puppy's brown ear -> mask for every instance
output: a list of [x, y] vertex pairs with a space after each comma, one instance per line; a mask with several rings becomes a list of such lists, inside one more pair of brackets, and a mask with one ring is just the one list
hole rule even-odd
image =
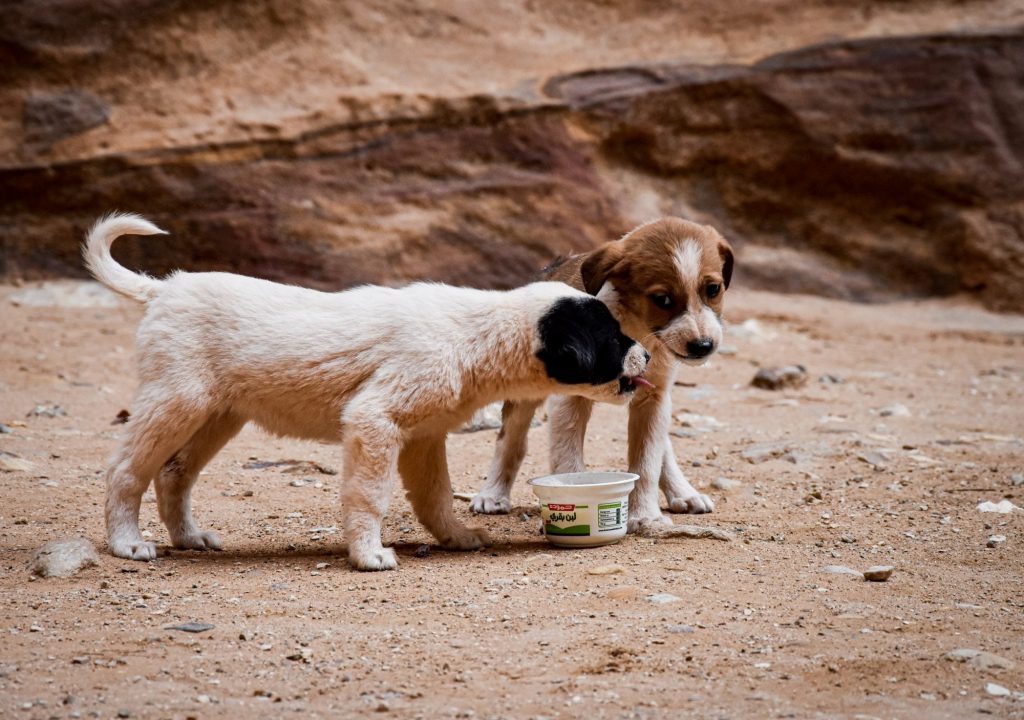
[[723, 262], [723, 267], [722, 271], [725, 288], [729, 287], [733, 271], [734, 261], [734, 255], [730, 245], [724, 239], [719, 242], [719, 250], [720, 256]]
[[585, 291], [592, 295], [596, 295], [614, 271], [616, 267], [623, 258], [623, 251], [619, 243], [611, 243], [590, 254], [581, 266], [581, 273]]

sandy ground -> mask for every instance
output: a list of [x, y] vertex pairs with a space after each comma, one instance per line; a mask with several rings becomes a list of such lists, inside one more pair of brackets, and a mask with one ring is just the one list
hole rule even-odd
[[[246, 469], [247, 462], [297, 459], [339, 467], [339, 448], [272, 438], [248, 429], [210, 465], [195, 493], [196, 517], [225, 538], [225, 552], [203, 554], [168, 550], [153, 564], [132, 563], [101, 554], [101, 564], [69, 579], [32, 580], [26, 568], [34, 548], [50, 539], [80, 535], [102, 544], [102, 468], [119, 432], [114, 420], [133, 390], [132, 337], [140, 308], [15, 307], [0, 287], [0, 419], [12, 432], [0, 435], [0, 451], [32, 463], [31, 470], [0, 472], [0, 717], [338, 717], [378, 711], [384, 717], [741, 718], [899, 718], [1024, 717], [1024, 664], [1024, 513], [979, 513], [977, 503], [1008, 498], [1024, 506], [1024, 487], [1012, 483], [1022, 469], [1024, 318], [992, 315], [951, 301], [863, 307], [811, 298], [730, 292], [728, 351], [704, 368], [685, 371], [675, 392], [676, 409], [704, 416], [677, 425], [673, 444], [689, 476], [718, 502], [713, 515], [674, 520], [727, 529], [735, 541], [626, 539], [615, 546], [584, 550], [554, 550], [537, 533], [537, 506], [525, 484], [517, 485], [513, 515], [481, 518], [499, 544], [489, 550], [465, 554], [415, 550], [431, 541], [397, 491], [383, 535], [401, 557], [398, 572], [361, 574], [347, 568], [337, 526], [338, 477], [307, 466]], [[593, 469], [623, 468], [624, 412], [607, 406], [597, 411], [586, 450]], [[457, 490], [475, 490], [492, 449], [494, 430], [451, 437], [450, 461]], [[799, 391], [768, 392], [748, 386], [758, 364], [805, 364], [811, 381]], [[982, 668], [943, 659], [956, 648], [988, 650], [1017, 665], [1013, 669]], [[820, 571], [829, 564], [862, 569], [880, 563], [897, 568], [886, 584]], [[537, 427], [524, 476], [544, 474], [546, 427]], [[150, 495], [143, 506], [142, 526], [161, 544], [167, 539]], [[215, 625], [201, 635], [169, 630], [165, 626], [192, 620]], [[26, 415], [38, 405], [55, 405], [67, 415]], [[1005, 698], [986, 693], [987, 682], [1009, 689]], [[711, 486], [719, 477], [736, 483], [726, 491]], [[589, 574], [611, 564], [622, 569], [617, 574]], [[992, 534], [1007, 537], [995, 548], [985, 547]], [[678, 598], [656, 604], [656, 593]]]

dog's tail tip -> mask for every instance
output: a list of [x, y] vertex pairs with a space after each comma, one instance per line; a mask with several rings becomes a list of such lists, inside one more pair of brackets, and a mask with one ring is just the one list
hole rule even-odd
[[88, 232], [83, 247], [83, 257], [87, 268], [96, 279], [114, 291], [141, 302], [149, 301], [154, 297], [162, 281], [126, 269], [113, 259], [110, 249], [115, 239], [123, 235], [147, 235], [168, 234], [164, 230], [137, 214], [122, 212], [112, 212], [100, 217]]

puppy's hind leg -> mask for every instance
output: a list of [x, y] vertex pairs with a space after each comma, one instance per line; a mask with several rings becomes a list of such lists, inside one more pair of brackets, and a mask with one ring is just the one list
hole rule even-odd
[[412, 440], [405, 444], [399, 456], [399, 469], [408, 497], [419, 520], [438, 540], [445, 548], [459, 550], [472, 550], [491, 544], [485, 529], [468, 527], [458, 520], [452, 508], [452, 493], [445, 449], [445, 435]]
[[157, 477], [155, 485], [160, 516], [167, 527], [173, 546], [180, 549], [222, 549], [221, 541], [215, 532], [199, 530], [193, 518], [191, 508], [191, 490], [202, 469], [244, 425], [245, 419], [229, 414], [219, 414], [209, 418], [178, 452], [165, 464]]
[[142, 561], [156, 559], [156, 545], [142, 538], [138, 525], [141, 498], [153, 477], [168, 460], [205, 421], [204, 413], [194, 403], [153, 391], [139, 396], [134, 406], [131, 419], [126, 427], [126, 434], [107, 471], [107, 489], [105, 510], [108, 544], [110, 550], [115, 556]]
[[343, 419], [345, 459], [341, 498], [343, 519], [350, 564], [358, 570], [389, 570], [397, 568], [397, 559], [392, 549], [383, 547], [381, 537], [381, 524], [388, 507], [397, 471], [397, 459], [402, 435], [395, 425], [383, 419], [368, 419], [349, 416]]
[[485, 514], [501, 514], [511, 512], [511, 489], [527, 452], [528, 431], [536, 410], [541, 403], [537, 401], [506, 401], [502, 408], [502, 426], [498, 434], [493, 459], [484, 485], [471, 501], [470, 508], [473, 512]]

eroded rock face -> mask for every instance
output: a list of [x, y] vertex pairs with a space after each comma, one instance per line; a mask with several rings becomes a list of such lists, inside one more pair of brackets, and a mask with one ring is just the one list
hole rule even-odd
[[[334, 290], [365, 282], [399, 283], [422, 278], [486, 287], [508, 287], [527, 280], [554, 255], [592, 248], [655, 215], [677, 214], [717, 225], [738, 249], [737, 284], [870, 300], [969, 292], [994, 308], [1024, 310], [1024, 119], [1024, 34], [941, 35], [840, 42], [776, 54], [758, 63], [670, 64], [681, 52], [643, 4], [619, 8], [621, 45], [560, 54], [523, 30], [487, 53], [508, 8], [475, 25], [457, 13], [391, 18], [413, 47], [475, 60], [474, 72], [446, 74], [426, 63], [384, 66], [364, 37], [377, 16], [317, 2], [248, 4], [227, 31], [217, 8], [169, 10], [160, 3], [136, 3], [128, 19], [119, 0], [90, 3], [68, 0], [58, 13], [47, 3], [22, 3], [0, 23], [0, 60], [1, 96], [41, 108], [15, 117], [0, 110], [0, 123], [21, 145], [0, 145], [0, 278], [83, 275], [77, 245], [90, 222], [111, 208], [141, 212], [173, 235], [119, 243], [114, 250], [125, 264], [159, 274], [175, 268], [225, 269]], [[780, 0], [760, 23], [789, 23], [793, 38], [809, 40], [856, 28], [846, 16], [829, 17], [819, 31], [806, 24], [806, 3]], [[361, 29], [342, 57], [331, 42], [318, 62], [312, 26]], [[709, 25], [680, 24], [689, 38], [715, 37], [718, 9], [698, 3], [689, 11]], [[547, 51], [548, 65], [620, 66], [535, 78]], [[924, 4], [920, 25], [948, 28], [942, 3]], [[531, 21], [568, 32], [568, 19], [542, 13]], [[276, 48], [258, 67], [247, 58], [252, 44]], [[771, 37], [747, 16], [733, 33]], [[687, 40], [701, 61], [728, 56]], [[319, 107], [332, 80], [348, 93]], [[999, 19], [1001, 3], [988, 1], [973, 11]], [[141, 80], [158, 108], [139, 109]], [[771, 42], [747, 40], [738, 60]], [[606, 25], [605, 9], [593, 7], [587, 18]], [[373, 77], [365, 60], [371, 58], [388, 77]], [[303, 71], [281, 71], [286, 57]]]

